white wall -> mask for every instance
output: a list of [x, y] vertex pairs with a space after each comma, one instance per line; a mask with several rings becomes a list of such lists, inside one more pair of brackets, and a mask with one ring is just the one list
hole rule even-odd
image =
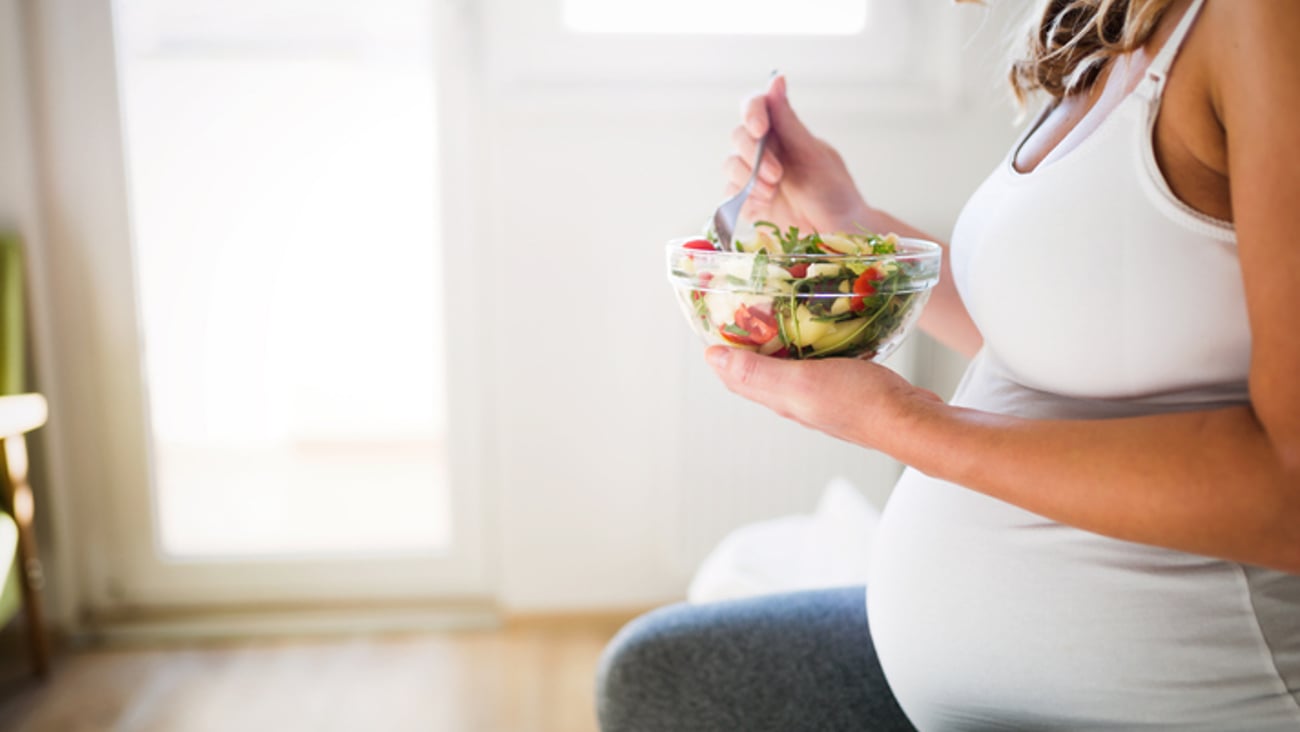
[[[883, 502], [898, 468], [892, 461], [794, 426], [725, 392], [714, 380], [672, 299], [664, 274], [662, 241], [697, 229], [720, 195], [720, 167], [744, 88], [718, 89], [716, 95], [678, 94], [672, 89], [518, 88], [477, 79], [481, 103], [472, 115], [478, 130], [457, 153], [474, 166], [463, 182], [474, 193], [472, 240], [448, 244], [477, 247], [480, 271], [450, 274], [481, 279], [494, 295], [456, 311], [484, 332], [489, 392], [485, 424], [490, 466], [482, 487], [490, 499], [491, 549], [500, 600], [512, 610], [640, 606], [681, 597], [694, 564], [732, 525], [810, 508], [829, 478], [840, 473], [856, 480], [877, 503]], [[940, 112], [844, 112], [829, 89], [811, 93], [815, 80], [790, 78], [791, 96], [815, 131], [838, 145], [869, 199], [939, 236], [946, 236], [963, 201], [1002, 154], [1014, 135], [1001, 69], [1008, 2], [991, 11], [969, 6], [950, 9], [964, 18], [963, 75], [958, 103]], [[0, 0], [0, 175], [0, 223], [16, 223], [37, 247], [40, 242], [28, 114], [22, 89], [18, 0]], [[912, 345], [915, 375], [933, 389], [948, 390], [962, 363], [919, 338]], [[482, 62], [468, 41], [465, 76], [474, 81]], [[66, 583], [73, 569], [63, 556]]]
[[[857, 481], [876, 502], [884, 502], [897, 467], [882, 457], [800, 428], [724, 392], [706, 368], [664, 282], [662, 241], [697, 229], [720, 196], [720, 167], [744, 89], [723, 89], [711, 99], [683, 101], [668, 91], [566, 89], [559, 97], [534, 90], [489, 85], [485, 111], [487, 214], [480, 246], [500, 253], [500, 288], [517, 296], [495, 300], [490, 329], [497, 364], [495, 421], [502, 599], [511, 608], [532, 609], [653, 603], [679, 597], [696, 562], [729, 527], [755, 519], [810, 509], [829, 477], [841, 473]], [[985, 9], [952, 8], [966, 17], [961, 100], [947, 113], [845, 114], [824, 98], [804, 115], [814, 130], [839, 146], [868, 198], [944, 238], [965, 198], [1004, 152], [1015, 133], [1002, 75], [1005, 18], [997, 11], [979, 32]], [[918, 370], [939, 390], [948, 390], [961, 363], [934, 346], [920, 348]], [[791, 78], [789, 91], [796, 105], [812, 80]]]

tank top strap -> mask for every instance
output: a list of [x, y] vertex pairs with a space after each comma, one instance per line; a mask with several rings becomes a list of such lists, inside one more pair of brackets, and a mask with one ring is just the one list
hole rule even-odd
[[1161, 93], [1169, 71], [1205, 0], [1194, 0], [1184, 14], [1177, 26], [1148, 67], [1143, 80], [1137, 90], [1148, 98], [1157, 99]]

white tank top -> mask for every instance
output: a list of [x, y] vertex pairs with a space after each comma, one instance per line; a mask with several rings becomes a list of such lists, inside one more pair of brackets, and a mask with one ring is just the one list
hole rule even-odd
[[[1300, 730], [1300, 576], [1105, 537], [1068, 526], [908, 468], [889, 499], [879, 531], [867, 596], [871, 632], [888, 679], [907, 714], [921, 730], [1201, 730], [1221, 732]], [[969, 368], [952, 403], [987, 411], [1037, 418], [1097, 419], [1195, 409], [1247, 401], [1250, 334], [1232, 226], [1194, 211], [1174, 197], [1155, 162], [1151, 137], [1166, 74], [1200, 6], [1196, 0], [1138, 85], [1080, 145], [1027, 174], [1014, 171], [1017, 145], [968, 202], [954, 232], [951, 253], [955, 282], [986, 343]]]

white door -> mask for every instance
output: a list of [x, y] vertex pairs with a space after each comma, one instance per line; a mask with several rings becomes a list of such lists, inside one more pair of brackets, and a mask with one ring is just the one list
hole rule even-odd
[[303, 601], [484, 596], [491, 591], [485, 555], [478, 346], [469, 283], [447, 273], [473, 271], [474, 253], [446, 242], [465, 240], [467, 191], [456, 184], [467, 167], [466, 85], [453, 59], [466, 34], [463, 21], [428, 0], [53, 0], [33, 4], [39, 95], [46, 129], [41, 158], [48, 183], [48, 287], [59, 372], [67, 476], [86, 565], [84, 596], [91, 609]]

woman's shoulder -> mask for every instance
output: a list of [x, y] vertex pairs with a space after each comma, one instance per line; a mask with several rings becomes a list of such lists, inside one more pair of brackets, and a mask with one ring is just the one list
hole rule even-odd
[[[1229, 154], [1233, 135], [1277, 137], [1276, 121], [1300, 116], [1300, 58], [1293, 53], [1295, 39], [1300, 37], [1300, 3], [1295, 0], [1207, 0], [1180, 49], [1166, 85], [1156, 137], [1157, 154], [1180, 198], [1194, 200], [1193, 206], [1221, 218], [1231, 218], [1227, 180], [1231, 176]], [[1162, 45], [1192, 3], [1176, 2], [1150, 42], [1156, 49]], [[1192, 172], [1180, 177], [1178, 167]]]
[[1300, 4], [1292, 0], [1251, 0], [1247, 3], [1240, 0], [1205, 0], [1203, 13], [1220, 35], [1228, 36], [1243, 33], [1266, 42], [1270, 39], [1276, 39], [1284, 42], [1290, 38], [1289, 31], [1294, 31], [1296, 23], [1300, 23]]
[[1198, 55], [1199, 64], [1206, 72], [1218, 103], [1235, 91], [1253, 95], [1273, 91], [1286, 92], [1279, 85], [1300, 91], [1300, 58], [1294, 54], [1296, 39], [1300, 37], [1300, 3], [1295, 0], [1207, 0], [1196, 32], [1201, 41], [1187, 50]]
[[1209, 102], [1231, 148], [1235, 135], [1274, 136], [1283, 130], [1278, 124], [1284, 119], [1288, 137], [1294, 135], [1293, 121], [1300, 112], [1300, 57], [1295, 54], [1296, 39], [1300, 37], [1300, 2], [1293, 0], [1207, 0], [1197, 29], [1201, 36], [1195, 47], [1187, 50], [1196, 54], [1197, 66], [1203, 69]]

